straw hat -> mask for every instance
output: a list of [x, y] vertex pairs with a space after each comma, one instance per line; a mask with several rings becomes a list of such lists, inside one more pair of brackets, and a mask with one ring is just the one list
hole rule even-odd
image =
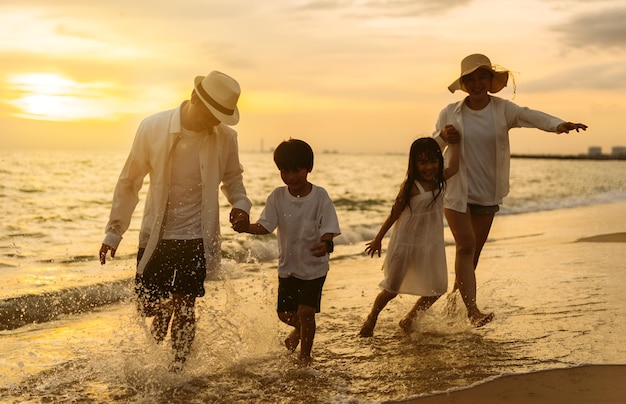
[[194, 81], [194, 87], [197, 94], [204, 104], [219, 121], [228, 125], [234, 125], [238, 123], [239, 119], [239, 112], [236, 104], [240, 95], [240, 87], [237, 81], [231, 77], [223, 73], [217, 71], [213, 71], [206, 76], [197, 76]]
[[491, 64], [489, 58], [481, 54], [473, 54], [464, 58], [461, 63], [461, 75], [453, 83], [448, 86], [449, 91], [453, 93], [457, 90], [467, 91], [463, 83], [461, 78], [471, 73], [480, 68], [488, 70], [493, 73], [492, 84], [488, 92], [496, 93], [503, 89], [507, 85], [509, 73], [507, 70], [496, 70], [495, 66]]

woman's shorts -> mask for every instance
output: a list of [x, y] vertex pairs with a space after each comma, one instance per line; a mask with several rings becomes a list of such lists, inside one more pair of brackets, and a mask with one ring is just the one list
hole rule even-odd
[[304, 305], [315, 308], [317, 314], [320, 312], [322, 291], [326, 276], [311, 280], [302, 280], [294, 277], [282, 278], [279, 277], [277, 312], [297, 312], [299, 305]]
[[467, 203], [468, 208], [469, 212], [474, 215], [490, 215], [494, 214], [499, 211], [499, 205], [491, 205], [487, 206], [474, 204]]
[[[205, 296], [204, 283], [206, 275], [206, 262], [202, 238], [190, 240], [161, 240], [158, 244], [143, 273], [136, 276], [135, 285], [135, 291], [138, 297], [139, 311], [151, 317], [161, 301], [169, 298], [173, 294], [177, 294], [198, 297]], [[141, 259], [145, 249], [138, 249], [137, 262]]]

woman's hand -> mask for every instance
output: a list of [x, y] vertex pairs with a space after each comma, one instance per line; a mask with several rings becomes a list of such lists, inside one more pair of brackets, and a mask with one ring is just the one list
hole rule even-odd
[[453, 144], [460, 143], [461, 136], [458, 130], [452, 125], [446, 125], [441, 131], [440, 135], [445, 142], [449, 144]]
[[563, 122], [557, 126], [557, 133], [569, 133], [570, 130], [576, 130], [577, 133], [581, 128], [584, 132], [587, 128], [587, 125], [581, 123]]

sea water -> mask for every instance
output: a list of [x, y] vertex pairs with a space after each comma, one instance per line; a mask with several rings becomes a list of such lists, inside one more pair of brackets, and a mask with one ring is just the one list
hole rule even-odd
[[[327, 189], [336, 206], [342, 230], [326, 284], [311, 368], [299, 369], [281, 345], [287, 330], [275, 317], [277, 246], [275, 236], [256, 237], [234, 233], [227, 224], [228, 204], [222, 197], [223, 278], [207, 281], [207, 295], [198, 302], [198, 333], [186, 371], [176, 376], [167, 371], [169, 350], [151, 343], [146, 322], [135, 314], [130, 290], [143, 199], [115, 258], [101, 268], [97, 255], [110, 208], [111, 196], [126, 154], [117, 152], [3, 152], [0, 156], [0, 198], [4, 220], [0, 224], [0, 310], [5, 313], [0, 322], [0, 393], [7, 400], [80, 400], [140, 402], [167, 401], [194, 402], [380, 402], [467, 385], [498, 374], [580, 363], [611, 362], [611, 355], [598, 338], [613, 342], [608, 332], [616, 301], [598, 298], [609, 279], [622, 273], [594, 275], [591, 267], [554, 256], [546, 246], [554, 237], [543, 239], [535, 233], [521, 234], [517, 240], [494, 243], [493, 256], [485, 256], [485, 283], [478, 282], [482, 305], [497, 306], [499, 326], [486, 331], [469, 328], [456, 295], [445, 296], [416, 323], [416, 333], [404, 337], [395, 325], [414, 299], [401, 295], [381, 318], [374, 339], [360, 339], [355, 336], [376, 295], [380, 263], [363, 255], [364, 244], [373, 238], [388, 213], [406, 172], [406, 155], [369, 155], [317, 154], [310, 181]], [[512, 159], [511, 191], [495, 221], [530, 212], [546, 213], [564, 208], [597, 206], [626, 200], [626, 161]], [[241, 153], [245, 183], [254, 205], [250, 218], [255, 221], [271, 189], [283, 185], [269, 153]], [[492, 266], [534, 266], [528, 261], [545, 259], [566, 262], [553, 267], [549, 275], [528, 270], [520, 276], [488, 270]], [[510, 258], [511, 244], [532, 245], [520, 251], [521, 261]], [[626, 361], [623, 347], [614, 357]], [[589, 246], [568, 249], [574, 255]], [[451, 238], [447, 237], [448, 250], [453, 250]], [[609, 318], [589, 314], [606, 312]], [[499, 307], [501, 301], [518, 303]], [[570, 307], [572, 298], [581, 306]], [[540, 239], [537, 247], [528, 240]]]

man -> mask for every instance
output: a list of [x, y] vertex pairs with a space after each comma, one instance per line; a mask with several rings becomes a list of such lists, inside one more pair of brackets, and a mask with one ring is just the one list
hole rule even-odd
[[157, 113], [143, 120], [138, 129], [129, 155], [115, 188], [109, 222], [106, 227], [106, 235], [99, 253], [101, 264], [105, 264], [108, 251], [113, 258], [123, 235], [129, 226], [145, 176], [151, 176], [139, 238], [136, 284], [139, 311], [145, 316], [154, 316], [150, 331], [158, 343], [164, 340], [171, 320], [171, 337], [174, 356], [172, 370], [181, 371], [195, 335], [195, 299], [205, 294], [203, 285], [207, 271], [215, 271], [218, 267], [221, 253], [220, 242], [218, 191], [220, 187], [232, 206], [230, 221], [234, 230], [241, 231], [248, 228], [251, 203], [246, 194], [238, 152], [237, 133], [227, 125], [235, 125], [239, 119], [237, 104], [240, 93], [239, 83], [221, 72], [214, 71], [205, 77], [196, 77], [191, 97], [175, 109]]

